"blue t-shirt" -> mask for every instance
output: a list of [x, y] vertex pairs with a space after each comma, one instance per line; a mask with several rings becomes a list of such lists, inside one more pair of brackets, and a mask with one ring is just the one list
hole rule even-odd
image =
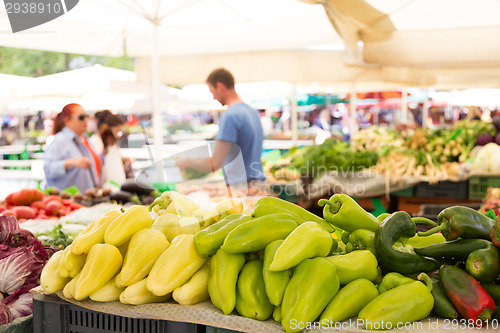
[[[214, 139], [235, 143], [241, 151], [244, 167], [244, 173], [241, 169], [241, 163], [232, 148], [224, 164], [227, 179], [230, 184], [243, 181], [258, 180], [265, 180], [265, 175], [262, 168], [261, 160], [263, 141], [264, 139], [262, 127], [258, 111], [246, 104], [241, 102], [232, 105], [220, 118], [218, 135]], [[232, 172], [228, 172], [227, 167], [232, 166]]]

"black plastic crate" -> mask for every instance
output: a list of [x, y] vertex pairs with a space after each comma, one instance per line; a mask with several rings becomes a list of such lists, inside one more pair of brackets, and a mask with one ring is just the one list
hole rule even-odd
[[464, 199], [468, 199], [468, 182], [466, 181], [457, 182], [449, 181], [443, 181], [436, 184], [430, 184], [426, 182], [422, 182], [418, 184], [414, 187], [414, 197], [440, 198], [447, 198]]
[[[435, 221], [437, 220], [437, 217], [442, 210], [449, 207], [454, 206], [454, 204], [447, 203], [445, 204], [425, 204], [421, 205], [421, 209], [417, 216], [420, 216], [425, 217]], [[473, 209], [477, 210], [480, 208], [480, 204], [470, 203], [461, 203], [457, 205], [469, 207]]]
[[34, 296], [33, 305], [33, 333], [97, 333], [114, 332], [147, 333], [204, 333], [206, 329], [205, 325], [141, 318], [132, 318], [119, 316], [90, 310], [65, 301], [54, 295], [42, 295], [38, 294]]

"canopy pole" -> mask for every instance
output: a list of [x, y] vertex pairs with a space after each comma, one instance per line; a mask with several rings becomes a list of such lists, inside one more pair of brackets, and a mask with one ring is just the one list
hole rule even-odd
[[403, 124], [407, 124], [408, 122], [408, 114], [407, 95], [407, 90], [406, 88], [402, 88], [401, 110], [401, 123]]
[[429, 92], [430, 91], [426, 90], [425, 95], [425, 99], [423, 104], [422, 117], [422, 126], [423, 128], [427, 128], [428, 126], [428, 120], [430, 104], [429, 99]]
[[158, 47], [159, 43], [158, 34], [158, 25], [156, 22], [152, 22], [152, 58], [152, 88], [151, 92], [153, 111], [153, 118], [152, 118], [154, 138], [154, 148], [156, 159], [156, 161], [152, 161], [156, 166], [156, 170], [159, 180], [164, 181], [163, 172], [163, 158], [162, 154], [163, 138], [163, 119], [160, 108], [159, 99], [160, 76], [159, 53]]
[[351, 137], [353, 133], [357, 132], [358, 128], [356, 120], [356, 89], [355, 84], [353, 84], [351, 92], [351, 97], [349, 103], [349, 136]]
[[291, 116], [292, 138], [292, 145], [295, 146], [297, 145], [298, 135], [298, 118], [297, 101], [296, 84], [293, 84], [292, 88], [291, 101]]

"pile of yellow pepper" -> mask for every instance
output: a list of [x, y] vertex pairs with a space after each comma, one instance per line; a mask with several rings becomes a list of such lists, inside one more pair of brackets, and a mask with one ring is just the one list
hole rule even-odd
[[209, 299], [208, 290], [209, 265], [206, 258], [199, 255], [193, 240], [195, 233], [207, 227], [228, 215], [242, 213], [243, 203], [238, 199], [228, 199], [219, 203], [213, 211], [202, 209], [186, 196], [172, 191], [166, 191], [149, 206], [135, 205], [123, 212], [112, 210], [93, 222], [75, 238], [72, 244], [63, 251], [56, 252], [47, 263], [42, 272], [40, 282], [46, 294], [62, 291], [65, 297], [77, 300], [91, 299], [95, 301], [106, 302], [119, 301], [126, 304], [142, 304], [167, 301], [172, 297], [180, 304], [194, 304]]

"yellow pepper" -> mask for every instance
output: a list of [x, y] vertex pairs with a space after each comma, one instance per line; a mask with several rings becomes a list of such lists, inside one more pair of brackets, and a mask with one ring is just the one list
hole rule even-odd
[[115, 278], [111, 278], [104, 286], [97, 290], [93, 293], [89, 295], [89, 298], [94, 301], [103, 302], [108, 302], [119, 301], [120, 297], [120, 294], [124, 291], [124, 287], [121, 288], [116, 286], [115, 282]]
[[142, 304], [155, 303], [160, 303], [168, 301], [171, 297], [171, 293], [161, 296], [157, 296], [150, 292], [146, 287], [147, 279], [144, 279], [136, 283], [127, 287], [120, 295], [120, 302], [126, 304], [138, 305]]
[[199, 206], [186, 196], [178, 193], [174, 191], [167, 191], [162, 194], [162, 198], [164, 195], [169, 197], [171, 201], [166, 210], [166, 211], [170, 213], [175, 214], [182, 218], [183, 217], [191, 216], [195, 211], [199, 209]]
[[71, 279], [68, 277], [61, 277], [58, 271], [59, 264], [63, 255], [63, 251], [58, 251], [53, 254], [47, 262], [43, 268], [40, 277], [40, 284], [44, 291], [49, 294], [54, 293], [63, 289], [66, 284]]
[[191, 305], [199, 303], [209, 299], [208, 286], [209, 277], [210, 273], [210, 266], [208, 262], [207, 262], [182, 286], [174, 290], [172, 296], [175, 301], [182, 305]]
[[186, 217], [180, 218], [176, 215], [170, 213], [166, 213], [158, 217], [157, 217], [153, 225], [154, 229], [160, 230], [167, 238], [168, 241], [170, 242], [177, 236], [181, 234], [194, 234], [201, 230], [200, 225], [197, 218], [193, 217]]
[[236, 214], [241, 214], [243, 211], [243, 203], [241, 199], [237, 198], [229, 198], [222, 201], [217, 204], [215, 209], [218, 214], [216, 217], [217, 221], [229, 215]]
[[146, 206], [134, 205], [113, 221], [108, 227], [104, 235], [104, 241], [109, 244], [118, 246], [126, 242], [138, 231], [146, 228], [150, 228], [153, 222], [153, 220]]
[[188, 281], [199, 268], [205, 263], [206, 259], [199, 255], [193, 240], [194, 235], [188, 234], [182, 234], [173, 239], [171, 244], [159, 257], [152, 268], [147, 279], [147, 289], [157, 296], [162, 296], [172, 292], [177, 288], [181, 286]]
[[124, 258], [123, 266], [115, 281], [117, 287], [125, 287], [133, 284], [143, 279], [148, 275], [156, 260], [163, 252], [168, 247], [169, 243], [164, 235], [160, 231], [152, 229], [144, 229], [139, 231], [131, 238], [129, 246]]
[[72, 279], [66, 284], [63, 290], [63, 295], [67, 298], [71, 299], [74, 298], [75, 288], [77, 282], [81, 274], [81, 272], [80, 272]]
[[60, 262], [59, 267], [59, 273], [61, 277], [72, 277], [76, 276], [80, 272], [83, 267], [85, 263], [86, 258], [86, 254], [82, 254], [78, 255], [73, 253], [71, 249], [72, 248], [72, 244], [63, 251], [63, 255]]
[[83, 300], [106, 284], [113, 276], [117, 274], [122, 264], [122, 256], [119, 250], [114, 245], [108, 244], [95, 244], [90, 250], [80, 276], [75, 287], [74, 298], [77, 300]]
[[197, 209], [191, 216], [197, 218], [200, 225], [200, 228], [203, 229], [211, 225], [216, 222], [215, 218], [218, 218], [219, 213], [216, 212], [212, 210], [204, 209]]
[[85, 230], [78, 234], [78, 235], [74, 240], [71, 245], [71, 252], [77, 255], [87, 253], [93, 245], [104, 242], [104, 235], [108, 226], [121, 214], [118, 210], [113, 210], [106, 213], [99, 219], [95, 220], [91, 223], [88, 226]]

